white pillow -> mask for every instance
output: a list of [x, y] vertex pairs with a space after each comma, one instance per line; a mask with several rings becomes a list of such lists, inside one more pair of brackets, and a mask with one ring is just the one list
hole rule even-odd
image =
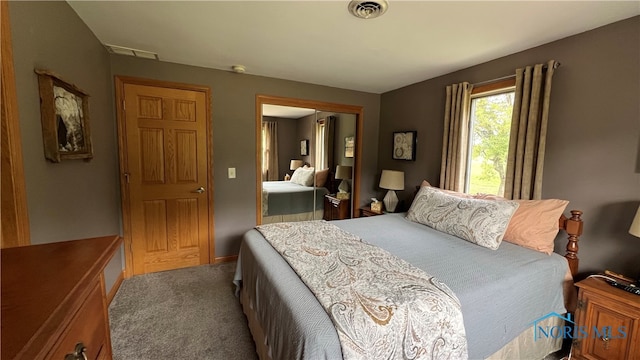
[[516, 201], [493, 201], [489, 200], [457, 197], [442, 192], [430, 187], [424, 186], [419, 190], [407, 214], [407, 219], [429, 226], [435, 229], [458, 237], [473, 243], [493, 250], [497, 249], [502, 241], [509, 222], [519, 205]]
[[304, 186], [313, 186], [314, 180], [314, 176], [315, 172], [313, 167], [301, 167], [296, 169], [293, 174], [290, 180], [292, 182]]

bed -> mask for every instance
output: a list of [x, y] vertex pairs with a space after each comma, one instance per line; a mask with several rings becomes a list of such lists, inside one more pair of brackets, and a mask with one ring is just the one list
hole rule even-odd
[[[408, 219], [405, 213], [330, 222], [331, 225], [356, 236], [364, 243], [373, 245], [435, 277], [456, 295], [460, 305], [466, 339], [467, 356], [472, 359], [527, 358], [540, 358], [560, 348], [562, 339], [541, 339], [533, 341], [533, 322], [550, 313], [564, 314], [571, 305], [565, 291], [568, 273], [575, 274], [577, 270], [577, 242], [582, 228], [581, 211], [571, 211], [571, 218], [559, 217], [558, 224], [570, 234], [566, 255], [546, 254], [503, 241], [496, 250], [488, 249]], [[255, 229], [245, 233], [239, 256], [234, 282], [261, 359], [340, 359], [344, 356], [339, 333], [328, 312], [290, 265], [261, 232]], [[558, 317], [547, 317], [542, 326], [561, 326], [563, 321]]]
[[324, 206], [324, 195], [329, 193], [328, 189], [324, 187], [302, 185], [289, 181], [264, 181], [262, 188], [262, 223], [265, 224], [288, 221], [301, 221], [318, 219], [322, 219]]

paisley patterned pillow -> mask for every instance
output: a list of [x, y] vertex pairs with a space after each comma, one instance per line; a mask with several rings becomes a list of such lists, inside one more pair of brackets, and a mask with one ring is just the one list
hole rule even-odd
[[429, 226], [435, 229], [458, 237], [473, 243], [493, 250], [497, 249], [502, 241], [510, 220], [519, 205], [513, 201], [496, 201], [468, 198], [462, 198], [450, 195], [429, 187], [422, 187], [417, 194], [407, 214], [407, 219]]

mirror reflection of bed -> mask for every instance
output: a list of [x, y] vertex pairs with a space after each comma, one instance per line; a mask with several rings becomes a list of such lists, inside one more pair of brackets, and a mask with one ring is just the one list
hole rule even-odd
[[351, 218], [353, 206], [352, 187], [355, 176], [355, 160], [354, 141], [356, 133], [356, 114], [331, 112], [302, 107], [262, 104], [260, 138], [257, 147], [261, 152], [260, 176], [262, 190], [258, 205], [261, 212], [259, 223], [265, 224], [277, 222], [317, 220], [325, 218], [325, 202], [340, 197], [339, 203], [344, 209], [341, 218]]

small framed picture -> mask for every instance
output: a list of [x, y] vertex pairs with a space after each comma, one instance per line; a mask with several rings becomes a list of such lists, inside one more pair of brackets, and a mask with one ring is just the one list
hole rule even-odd
[[307, 139], [303, 140], [301, 140], [300, 146], [300, 154], [301, 156], [305, 156], [309, 155], [309, 140]]
[[354, 136], [348, 136], [350, 137], [345, 137], [345, 144], [344, 157], [347, 158], [353, 158], [354, 156]]
[[396, 160], [404, 160], [415, 161], [416, 149], [416, 145], [417, 131], [405, 131], [401, 132], [393, 132], [393, 149], [392, 158]]

